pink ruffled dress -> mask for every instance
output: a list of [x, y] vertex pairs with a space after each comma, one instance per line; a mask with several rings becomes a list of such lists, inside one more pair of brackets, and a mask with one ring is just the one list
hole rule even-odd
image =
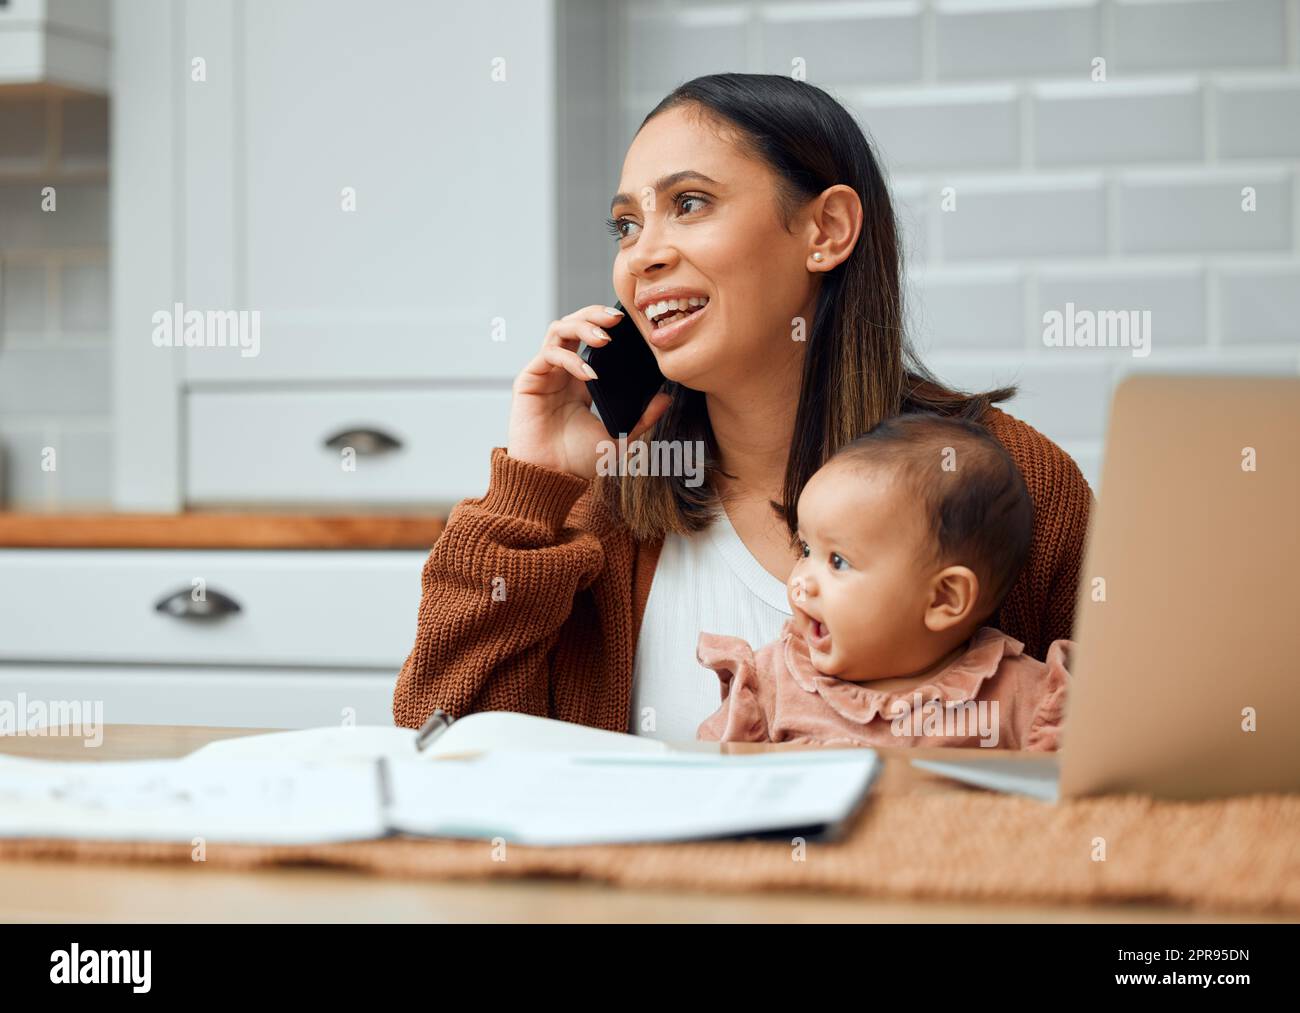
[[701, 632], [697, 647], [697, 660], [720, 679], [721, 707], [698, 727], [698, 739], [716, 741], [797, 742], [844, 746], [929, 746], [974, 747], [1051, 751], [1059, 747], [1069, 680], [1067, 666], [1074, 644], [1067, 640], [1053, 641], [1043, 662], [1023, 653], [1023, 643], [989, 626], [977, 630], [964, 653], [921, 685], [892, 693], [873, 689], [870, 682], [852, 682], [819, 673], [812, 664], [807, 644], [791, 618], [783, 625], [780, 638], [754, 652], [744, 638]]

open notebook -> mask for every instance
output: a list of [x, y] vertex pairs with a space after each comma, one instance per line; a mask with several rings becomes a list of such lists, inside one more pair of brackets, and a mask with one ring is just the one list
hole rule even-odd
[[422, 752], [416, 749], [416, 731], [392, 726], [334, 726], [221, 739], [198, 749], [190, 757], [291, 758], [315, 761], [370, 760], [385, 757], [395, 760], [430, 759], [464, 753], [503, 749], [534, 752], [577, 751], [623, 752], [641, 754], [663, 754], [671, 749], [662, 741], [514, 712], [490, 711], [467, 715], [450, 723]]
[[670, 750], [658, 743], [537, 718], [489, 713], [455, 722], [428, 752], [415, 753], [410, 731], [388, 728], [335, 728], [252, 736], [212, 744], [178, 760], [71, 763], [0, 757], [0, 836], [283, 844], [367, 839], [399, 834], [496, 840], [527, 845], [568, 845], [662, 841], [759, 834], [834, 838], [867, 794], [879, 768], [875, 753], [861, 749], [730, 755]]

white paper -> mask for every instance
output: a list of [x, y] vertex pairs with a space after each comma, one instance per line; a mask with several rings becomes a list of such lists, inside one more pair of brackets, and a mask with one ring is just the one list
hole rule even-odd
[[350, 763], [371, 766], [381, 757], [396, 760], [414, 760], [422, 755], [415, 748], [416, 733], [409, 729], [387, 726], [328, 726], [318, 728], [240, 736], [213, 741], [188, 754], [186, 761], [227, 759], [248, 762], [257, 760], [294, 761], [320, 763]]
[[874, 750], [855, 749], [717, 756], [672, 753], [656, 757], [592, 753], [572, 755], [498, 751], [472, 759], [389, 764], [390, 827], [401, 832], [434, 836], [493, 839], [532, 845], [568, 845], [644, 841], [666, 841], [750, 833], [837, 823], [850, 815], [867, 792], [879, 768]]
[[556, 845], [681, 840], [785, 830], [807, 833], [842, 822], [864, 798], [879, 768], [874, 751], [854, 749], [734, 755], [673, 753], [490, 751], [466, 758], [325, 761], [279, 757], [233, 758], [216, 752], [179, 759], [73, 763], [0, 757], [0, 836], [162, 841], [288, 844], [379, 838], [392, 831], [429, 836], [494, 839], [523, 844]]
[[669, 752], [670, 748], [665, 742], [647, 737], [605, 730], [559, 720], [505, 711], [487, 711], [467, 715], [457, 720], [437, 737], [426, 752], [429, 756], [477, 750], [505, 749], [535, 752], [611, 752], [654, 755]]
[[175, 760], [64, 762], [0, 757], [0, 836], [196, 842], [263, 843], [306, 843], [373, 838], [385, 834], [379, 766], [303, 764], [283, 761], [186, 762]]
[[234, 737], [209, 743], [189, 755], [196, 758], [270, 758], [288, 760], [370, 763], [382, 757], [393, 761], [429, 759], [453, 753], [502, 749], [554, 752], [600, 751], [658, 755], [670, 751], [666, 743], [658, 740], [513, 712], [478, 712], [456, 720], [433, 740], [423, 752], [415, 749], [416, 731], [392, 726], [335, 726]]

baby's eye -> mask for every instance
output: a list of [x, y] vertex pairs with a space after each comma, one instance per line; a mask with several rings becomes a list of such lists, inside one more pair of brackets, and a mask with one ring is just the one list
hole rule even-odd
[[[847, 561], [837, 553], [832, 552], [830, 555], [831, 566], [836, 569], [848, 568], [849, 565]], [[843, 567], [838, 566], [840, 563], [844, 563]]]
[[807, 558], [809, 554], [809, 549], [808, 544], [804, 541], [800, 540], [799, 544], [800, 546], [800, 553], [803, 558]]

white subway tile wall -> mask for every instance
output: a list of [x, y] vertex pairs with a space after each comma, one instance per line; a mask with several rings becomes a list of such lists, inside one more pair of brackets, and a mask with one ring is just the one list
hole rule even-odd
[[1116, 63], [1123, 67], [1144, 70], [1194, 66], [1204, 68], [1229, 67], [1275, 67], [1287, 61], [1287, 0], [1116, 0], [1113, 16]]
[[0, 468], [3, 505], [14, 509], [107, 508], [111, 499], [110, 311], [108, 249], [108, 100], [64, 91], [0, 91]]
[[[906, 257], [909, 330], [926, 361], [947, 381], [969, 389], [1016, 381], [1021, 391], [1007, 408], [1062, 444], [1097, 488], [1110, 397], [1116, 382], [1132, 371], [1296, 374], [1300, 364], [1300, 0], [789, 0], [780, 4], [710, 0], [633, 0], [623, 26], [625, 143], [647, 111], [676, 85], [698, 74], [731, 71], [801, 74], [845, 102], [867, 132], [890, 179]], [[1133, 348], [1047, 347], [1044, 313], [1151, 311], [1150, 355], [1138, 356]]]

